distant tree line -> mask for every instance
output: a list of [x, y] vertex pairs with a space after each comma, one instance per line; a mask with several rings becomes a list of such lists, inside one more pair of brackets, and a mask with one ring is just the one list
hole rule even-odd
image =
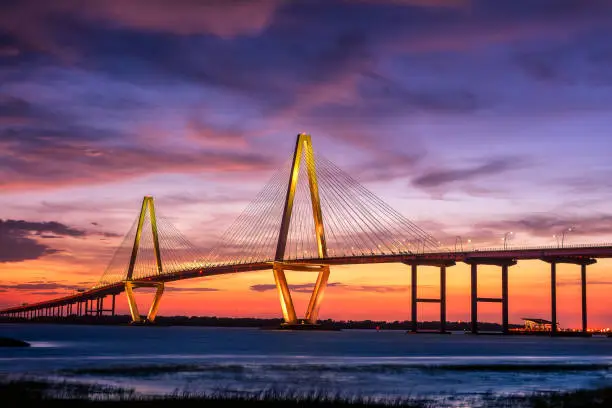
[[[154, 325], [165, 326], [192, 326], [215, 327], [252, 327], [256, 328], [267, 327], [279, 327], [283, 322], [282, 318], [227, 317], [205, 316], [158, 316]], [[130, 315], [117, 315], [96, 317], [92, 316], [46, 317], [39, 317], [32, 320], [0, 317], [0, 322], [6, 323], [11, 322], [56, 323], [79, 324], [126, 325], [130, 323], [131, 319]], [[355, 320], [337, 320], [327, 319], [319, 322], [320, 325], [334, 329], [412, 330], [412, 325], [411, 321], [405, 321]], [[446, 329], [450, 331], [470, 330], [470, 322], [446, 322]], [[440, 328], [440, 321], [426, 321], [418, 323], [417, 330], [434, 331]], [[486, 331], [501, 331], [502, 327], [499, 323], [479, 322], [479, 330]], [[510, 328], [520, 328], [524, 326], [511, 324]]]

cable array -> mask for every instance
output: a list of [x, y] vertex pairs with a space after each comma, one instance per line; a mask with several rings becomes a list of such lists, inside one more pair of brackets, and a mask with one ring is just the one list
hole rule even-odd
[[[323, 156], [304, 149], [297, 180], [285, 251], [283, 259], [296, 261], [319, 258], [315, 228], [311, 188], [318, 190], [328, 257], [344, 257], [417, 253], [438, 249], [438, 241], [422, 229], [385, 203], [374, 194]], [[273, 261], [276, 253], [291, 174], [292, 163], [289, 159], [270, 179], [261, 191], [222, 235], [218, 242], [209, 253], [205, 254], [192, 245], [174, 226], [169, 219], [158, 214], [157, 225], [162, 270], [158, 270], [150, 216], [150, 212], [146, 211], [132, 279], [142, 279], [160, 274], [225, 265], [246, 264]], [[112, 284], [126, 279], [138, 224], [138, 217], [114, 255], [97, 286]], [[308, 168], [314, 168], [316, 178], [309, 178]]]
[[[308, 166], [314, 166], [316, 174], [316, 186], [319, 192], [328, 257], [337, 257], [413, 253], [434, 250], [438, 247], [438, 241], [422, 229], [385, 203], [374, 194], [323, 156], [305, 150], [299, 171], [285, 251], [283, 260], [319, 259], [308, 173]], [[291, 166], [290, 161], [274, 175], [259, 194], [223, 235], [221, 241], [213, 250], [206, 263], [211, 265], [236, 264], [274, 261], [288, 188]]]
[[[176, 272], [204, 267], [204, 261], [205, 255], [187, 240], [176, 228], [169, 219], [158, 213], [156, 219], [161, 267], [161, 272], [158, 268], [155, 250], [153, 231], [149, 211], [146, 211], [142, 226], [140, 239], [133, 270], [132, 279], [140, 279], [161, 274]], [[126, 280], [137, 230], [139, 217], [137, 217], [130, 230], [125, 236], [99, 282], [94, 287], [104, 286]]]
[[114, 252], [114, 254], [99, 281], [94, 286], [94, 288], [106, 286], [126, 279], [126, 275], [129, 262], [131, 255], [133, 243], [136, 235], [138, 224], [138, 216], [137, 216], [131, 227], [124, 237], [121, 243]]
[[288, 183], [288, 177], [291, 167], [291, 162], [287, 162], [273, 175], [265, 186], [256, 197], [222, 235], [218, 243], [206, 258], [206, 264], [210, 266], [234, 264], [242, 264], [269, 261], [273, 260], [276, 249], [285, 201]]

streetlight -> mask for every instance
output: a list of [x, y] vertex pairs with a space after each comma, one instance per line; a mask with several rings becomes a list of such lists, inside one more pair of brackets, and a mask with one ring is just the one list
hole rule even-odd
[[503, 241], [504, 243], [504, 249], [508, 248], [507, 247], [507, 244], [508, 236], [513, 234], [513, 233], [511, 230], [510, 232], [506, 232], [504, 235]]
[[462, 253], [463, 251], [463, 244], [462, 237], [460, 236], [456, 236], [455, 243], [455, 252], [457, 252], [457, 244], [459, 243], [461, 251]]
[[[472, 243], [472, 241], [473, 240], [469, 239], [467, 241], [468, 244]], [[474, 250], [474, 245], [472, 245], [472, 250]]]
[[561, 244], [561, 248], [563, 248], [564, 244], [565, 233], [569, 232], [573, 231], [574, 228], [572, 227], [570, 227], [566, 229], [562, 232]]

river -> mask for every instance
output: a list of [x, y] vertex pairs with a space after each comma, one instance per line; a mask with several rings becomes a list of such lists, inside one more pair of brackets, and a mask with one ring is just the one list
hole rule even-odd
[[556, 338], [525, 336], [477, 336], [466, 334], [408, 334], [402, 331], [347, 330], [339, 331], [270, 331], [248, 328], [164, 327], [102, 326], [41, 324], [0, 324], [0, 336], [19, 338], [32, 343], [30, 348], [0, 348], [0, 373], [8, 377], [25, 375], [54, 379], [100, 383], [127, 387], [144, 394], [165, 394], [175, 392], [205, 393], [217, 391], [232, 392], [255, 392], [263, 390], [318, 391], [335, 395], [386, 398], [404, 397], [445, 398], [449, 396], [470, 398], [481, 395], [529, 394], [535, 391], [553, 391], [612, 386], [612, 338]]

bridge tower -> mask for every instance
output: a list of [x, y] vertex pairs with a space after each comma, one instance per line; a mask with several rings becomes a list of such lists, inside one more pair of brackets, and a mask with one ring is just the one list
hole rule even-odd
[[278, 240], [273, 266], [273, 270], [276, 286], [278, 290], [285, 325], [294, 325], [299, 324], [284, 271], [290, 270], [297, 271], [309, 271], [318, 272], [317, 279], [302, 323], [314, 325], [317, 321], [320, 306], [327, 284], [331, 268], [326, 264], [319, 264], [292, 262], [284, 262], [284, 258], [294, 202], [302, 160], [305, 162], [311, 200], [318, 258], [327, 258], [327, 249], [323, 219], [321, 208], [314, 154], [312, 147], [311, 136], [305, 133], [298, 134], [292, 164]]
[[[164, 291], [164, 282], [133, 280], [134, 268], [136, 264], [145, 218], [148, 210], [150, 219], [154, 250], [155, 260], [158, 274], [162, 274], [163, 270], [159, 242], [156, 218], [155, 213], [154, 201], [152, 196], [144, 196], [140, 213], [138, 220], [138, 224], [126, 277], [124, 283], [130, 311], [132, 318], [132, 323], [137, 323], [154, 322], [156, 316], [158, 311], [162, 295]], [[148, 313], [144, 320], [139, 312], [134, 293], [134, 289], [141, 287], [152, 287], [156, 288], [156, 292]]]

